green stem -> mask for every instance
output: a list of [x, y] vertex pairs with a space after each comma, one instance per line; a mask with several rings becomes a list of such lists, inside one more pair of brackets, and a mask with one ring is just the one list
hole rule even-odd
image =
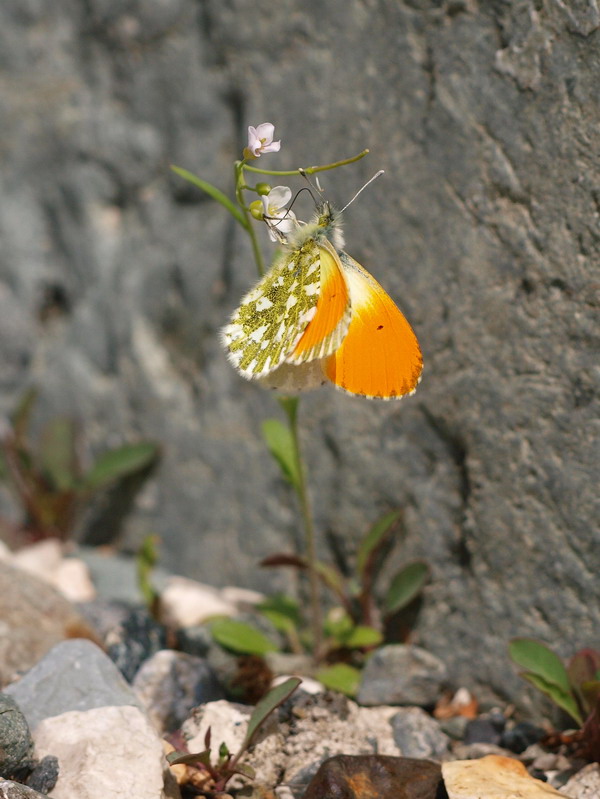
[[323, 643], [322, 630], [322, 619], [320, 595], [320, 579], [318, 569], [315, 529], [311, 509], [306, 476], [306, 469], [302, 458], [298, 433], [297, 411], [299, 402], [298, 398], [281, 397], [279, 401], [287, 416], [293, 443], [294, 453], [299, 479], [295, 487], [299, 503], [305, 533], [306, 555], [308, 564], [309, 586], [310, 620], [311, 631], [313, 640], [313, 656], [317, 660], [322, 652]]
[[278, 176], [291, 176], [307, 174], [312, 174], [337, 168], [349, 164], [354, 163], [367, 155], [370, 151], [366, 149], [356, 156], [329, 164], [304, 168], [299, 168], [294, 170], [282, 171], [265, 170], [256, 167], [252, 167], [247, 164], [243, 164], [243, 168], [251, 172], [267, 175]]
[[221, 191], [211, 184], [199, 178], [188, 170], [172, 165], [170, 169], [181, 177], [199, 188], [226, 208], [244, 229], [250, 231], [250, 223], [246, 215]]
[[264, 262], [254, 227], [244, 200], [242, 191], [246, 188], [245, 184], [243, 171], [245, 167], [245, 161], [236, 161], [234, 165], [235, 187], [236, 198], [239, 206], [238, 212], [244, 217], [244, 226], [250, 238], [253, 254], [259, 275], [262, 277], [265, 272]]

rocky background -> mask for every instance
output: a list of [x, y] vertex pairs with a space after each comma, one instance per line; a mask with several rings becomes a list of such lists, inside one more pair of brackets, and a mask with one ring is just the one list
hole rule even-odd
[[398, 301], [420, 337], [425, 360], [424, 377], [416, 396], [399, 403], [376, 404], [324, 389], [302, 401], [302, 437], [310, 467], [316, 518], [329, 548], [350, 556], [356, 540], [378, 515], [394, 507], [405, 509], [397, 560], [424, 556], [434, 568], [414, 639], [445, 659], [457, 684], [483, 684], [505, 697], [523, 691], [506, 658], [506, 642], [512, 635], [537, 635], [563, 654], [600, 642], [600, 541], [598, 529], [598, 274], [600, 247], [600, 14], [595, 0], [404, 0], [332, 0], [328, 3], [257, 0], [2, 0], [0, 18], [0, 404], [7, 412], [24, 387], [34, 382], [42, 389], [39, 420], [64, 412], [80, 418], [90, 453], [124, 441], [151, 438], [164, 444], [163, 464], [145, 488], [125, 529], [100, 523], [102, 507], [80, 533], [88, 544], [118, 541], [132, 551], [148, 531], [161, 534], [165, 568], [203, 580], [254, 587], [282, 585], [283, 575], [266, 575], [255, 565], [265, 554], [299, 545], [291, 499], [261, 441], [260, 421], [278, 412], [273, 397], [234, 374], [220, 348], [216, 333], [256, 275], [248, 244], [223, 210], [168, 172], [170, 163], [180, 164], [226, 190], [249, 124], [272, 121], [284, 146], [264, 167], [286, 168], [338, 160], [370, 147], [371, 157], [322, 178], [328, 197], [341, 206], [379, 168], [387, 171], [347, 212], [347, 250], [371, 270]]

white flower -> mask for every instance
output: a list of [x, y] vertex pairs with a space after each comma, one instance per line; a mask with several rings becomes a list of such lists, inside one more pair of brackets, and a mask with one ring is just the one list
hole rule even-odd
[[274, 129], [274, 125], [270, 123], [262, 123], [256, 129], [252, 126], [248, 126], [248, 143], [244, 154], [249, 153], [250, 157], [257, 158], [263, 153], [278, 152], [281, 145], [281, 141], [273, 142]]
[[291, 198], [292, 192], [290, 188], [285, 186], [278, 186], [271, 189], [268, 194], [262, 196], [263, 211], [268, 227], [269, 236], [272, 242], [281, 241], [282, 237], [296, 230], [298, 226], [298, 222], [294, 213], [290, 210], [286, 210], [285, 207]]

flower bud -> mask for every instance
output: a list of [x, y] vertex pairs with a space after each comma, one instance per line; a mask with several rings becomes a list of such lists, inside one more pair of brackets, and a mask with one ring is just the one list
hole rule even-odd
[[263, 206], [261, 200], [256, 200], [249, 204], [249, 209], [250, 213], [255, 220], [261, 221], [264, 219]]
[[254, 187], [256, 192], [261, 196], [269, 194], [271, 190], [271, 186], [265, 182], [259, 182]]

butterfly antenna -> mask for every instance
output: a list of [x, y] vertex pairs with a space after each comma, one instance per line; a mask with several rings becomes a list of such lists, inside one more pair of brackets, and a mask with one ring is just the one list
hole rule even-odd
[[[323, 194], [323, 190], [319, 183], [318, 176], [315, 179], [317, 185], [313, 184], [305, 170], [303, 168], [299, 168], [298, 171], [301, 176], [307, 181], [310, 187], [320, 194]], [[311, 193], [312, 198], [313, 196], [313, 201], [317, 204], [313, 194]]]
[[372, 176], [370, 180], [361, 187], [347, 204], [341, 210], [339, 213], [341, 213], [346, 210], [368, 186], [375, 180], [383, 174], [384, 174], [384, 170], [379, 170], [376, 174]]

